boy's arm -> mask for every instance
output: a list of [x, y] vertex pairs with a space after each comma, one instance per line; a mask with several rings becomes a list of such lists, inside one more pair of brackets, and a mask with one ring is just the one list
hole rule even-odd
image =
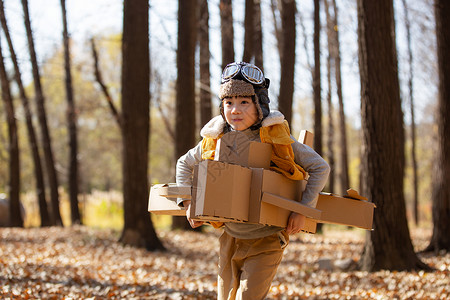
[[[198, 145], [190, 150], [184, 155], [179, 158], [176, 165], [176, 182], [178, 186], [192, 186], [193, 176], [193, 172], [194, 166], [202, 160], [201, 155], [201, 141]], [[177, 203], [180, 206], [185, 199], [178, 198]]]
[[295, 138], [291, 136], [291, 138], [295, 141], [292, 145], [295, 157], [295, 162], [304, 168], [309, 174], [309, 178], [304, 192], [302, 198], [302, 204], [309, 205], [307, 206], [315, 207], [317, 203], [317, 199], [319, 192], [321, 192], [325, 185], [328, 179], [328, 176], [330, 172], [330, 168], [327, 162], [316, 152], [313, 149], [306, 145], [299, 143]]

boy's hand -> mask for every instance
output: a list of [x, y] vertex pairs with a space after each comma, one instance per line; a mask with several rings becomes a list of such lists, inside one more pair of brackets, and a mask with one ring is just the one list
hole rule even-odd
[[294, 234], [299, 233], [304, 226], [306, 219], [307, 218], [303, 215], [293, 212], [292, 212], [289, 218], [288, 223], [286, 230], [286, 233], [289, 234]]
[[205, 222], [201, 221], [192, 220], [190, 217], [191, 201], [189, 200], [186, 201], [183, 201], [183, 205], [186, 209], [186, 216], [188, 221], [192, 228], [196, 228], [202, 225]]

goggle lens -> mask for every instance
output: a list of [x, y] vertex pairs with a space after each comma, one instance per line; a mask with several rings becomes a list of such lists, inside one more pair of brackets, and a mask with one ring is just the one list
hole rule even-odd
[[245, 65], [241, 67], [241, 71], [245, 78], [251, 82], [257, 84], [262, 84], [264, 81], [264, 77], [261, 71], [255, 67], [246, 65]]
[[222, 75], [222, 79], [224, 80], [228, 80], [234, 77], [239, 71], [239, 66], [235, 64], [231, 65], [228, 65], [224, 70]]
[[263, 74], [261, 70], [257, 67], [253, 65], [245, 63], [232, 63], [227, 65], [224, 70], [222, 74], [222, 83], [227, 81], [237, 76], [239, 73], [250, 83], [259, 85], [264, 83], [265, 79]]

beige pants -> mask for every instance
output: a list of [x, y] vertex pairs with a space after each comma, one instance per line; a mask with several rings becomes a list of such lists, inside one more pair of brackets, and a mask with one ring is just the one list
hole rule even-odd
[[284, 247], [287, 245], [289, 237], [284, 231], [281, 233], [258, 239], [236, 239], [224, 232], [220, 238], [220, 251], [219, 264], [218, 287], [218, 300], [233, 299], [264, 299], [269, 291], [272, 282], [282, 258]]

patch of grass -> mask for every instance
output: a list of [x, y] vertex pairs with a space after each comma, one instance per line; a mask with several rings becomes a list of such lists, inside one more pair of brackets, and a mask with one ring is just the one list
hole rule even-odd
[[[95, 190], [88, 194], [79, 195], [79, 205], [82, 218], [83, 224], [90, 227], [119, 230], [123, 228], [124, 221], [123, 200], [122, 193], [117, 191], [101, 191]], [[22, 202], [25, 208], [26, 214], [24, 222], [24, 226], [27, 228], [40, 226], [40, 218], [39, 209], [35, 193], [30, 192], [22, 195]], [[60, 189], [60, 212], [65, 226], [71, 226], [70, 209], [70, 204], [67, 193], [62, 189]], [[172, 222], [172, 217], [165, 215], [157, 215], [149, 214], [152, 220], [153, 224], [157, 230], [169, 230]], [[50, 202], [48, 206], [50, 209]]]

